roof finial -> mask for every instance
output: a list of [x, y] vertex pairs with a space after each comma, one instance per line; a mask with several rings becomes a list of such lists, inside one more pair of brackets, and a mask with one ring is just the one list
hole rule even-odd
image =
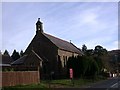
[[40, 18], [38, 18], [38, 21], [40, 21]]

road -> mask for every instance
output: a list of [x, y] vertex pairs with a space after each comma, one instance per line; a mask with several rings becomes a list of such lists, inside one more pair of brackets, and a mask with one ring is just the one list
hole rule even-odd
[[114, 77], [116, 78], [111, 78], [107, 80], [99, 82], [90, 86], [92, 88], [118, 88], [120, 85], [120, 78]]
[[112, 78], [111, 78], [107, 80], [102, 81], [92, 84], [86, 87], [89, 88], [96, 90], [98, 89], [107, 90], [120, 90], [120, 76], [119, 78], [118, 77]]

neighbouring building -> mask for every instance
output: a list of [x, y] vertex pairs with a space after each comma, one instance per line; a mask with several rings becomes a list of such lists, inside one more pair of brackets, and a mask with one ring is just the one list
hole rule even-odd
[[108, 51], [109, 62], [111, 67], [112, 67], [113, 71], [113, 72], [117, 72], [118, 69], [120, 73], [120, 49], [117, 49], [115, 50]]
[[41, 74], [42, 74], [41, 76], [45, 74], [50, 74], [50, 73], [54, 74], [54, 75], [59, 77], [62, 74], [66, 75], [66, 66], [68, 58], [72, 56], [83, 55], [82, 51], [73, 44], [72, 43], [58, 38], [48, 34], [44, 33], [43, 29], [43, 25], [41, 24], [43, 24], [40, 20], [40, 18], [39, 18], [36, 24], [36, 34], [31, 42], [28, 46], [26, 50], [25, 51], [24, 56], [12, 63], [12, 65], [26, 65], [33, 66], [37, 65], [40, 66]]
[[8, 55], [4, 55], [0, 54], [0, 68], [2, 68], [2, 71], [9, 70], [9, 69], [11, 66], [11, 62], [13, 62], [13, 59]]

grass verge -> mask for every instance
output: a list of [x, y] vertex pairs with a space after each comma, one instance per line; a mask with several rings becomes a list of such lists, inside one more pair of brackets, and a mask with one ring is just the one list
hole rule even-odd
[[11, 86], [7, 87], [3, 87], [3, 89], [1, 90], [22, 90], [20, 89], [24, 90], [29, 89], [30, 90], [30, 89], [32, 90], [35, 89], [33, 90], [41, 88], [41, 90], [44, 90], [52, 88], [80, 88], [88, 85], [92, 83], [94, 83], [105, 79], [95, 79], [97, 80], [89, 79], [72, 79], [74, 80], [66, 79], [62, 79], [60, 80], [55, 80], [47, 81], [49, 80], [45, 81], [41, 81], [41, 82], [37, 84], [23, 85]]

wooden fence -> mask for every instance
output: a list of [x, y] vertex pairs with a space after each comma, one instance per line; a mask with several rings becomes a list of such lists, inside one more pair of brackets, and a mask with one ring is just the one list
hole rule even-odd
[[8, 72], [1, 72], [2, 74], [2, 87], [6, 86], [10, 86], [21, 85], [31, 84], [35, 83], [35, 84], [40, 82], [40, 78], [39, 71], [11, 71], [13, 72], [10, 71]]
[[33, 66], [25, 66], [19, 65], [21, 66], [2, 66], [2, 71], [38, 71], [39, 67]]

